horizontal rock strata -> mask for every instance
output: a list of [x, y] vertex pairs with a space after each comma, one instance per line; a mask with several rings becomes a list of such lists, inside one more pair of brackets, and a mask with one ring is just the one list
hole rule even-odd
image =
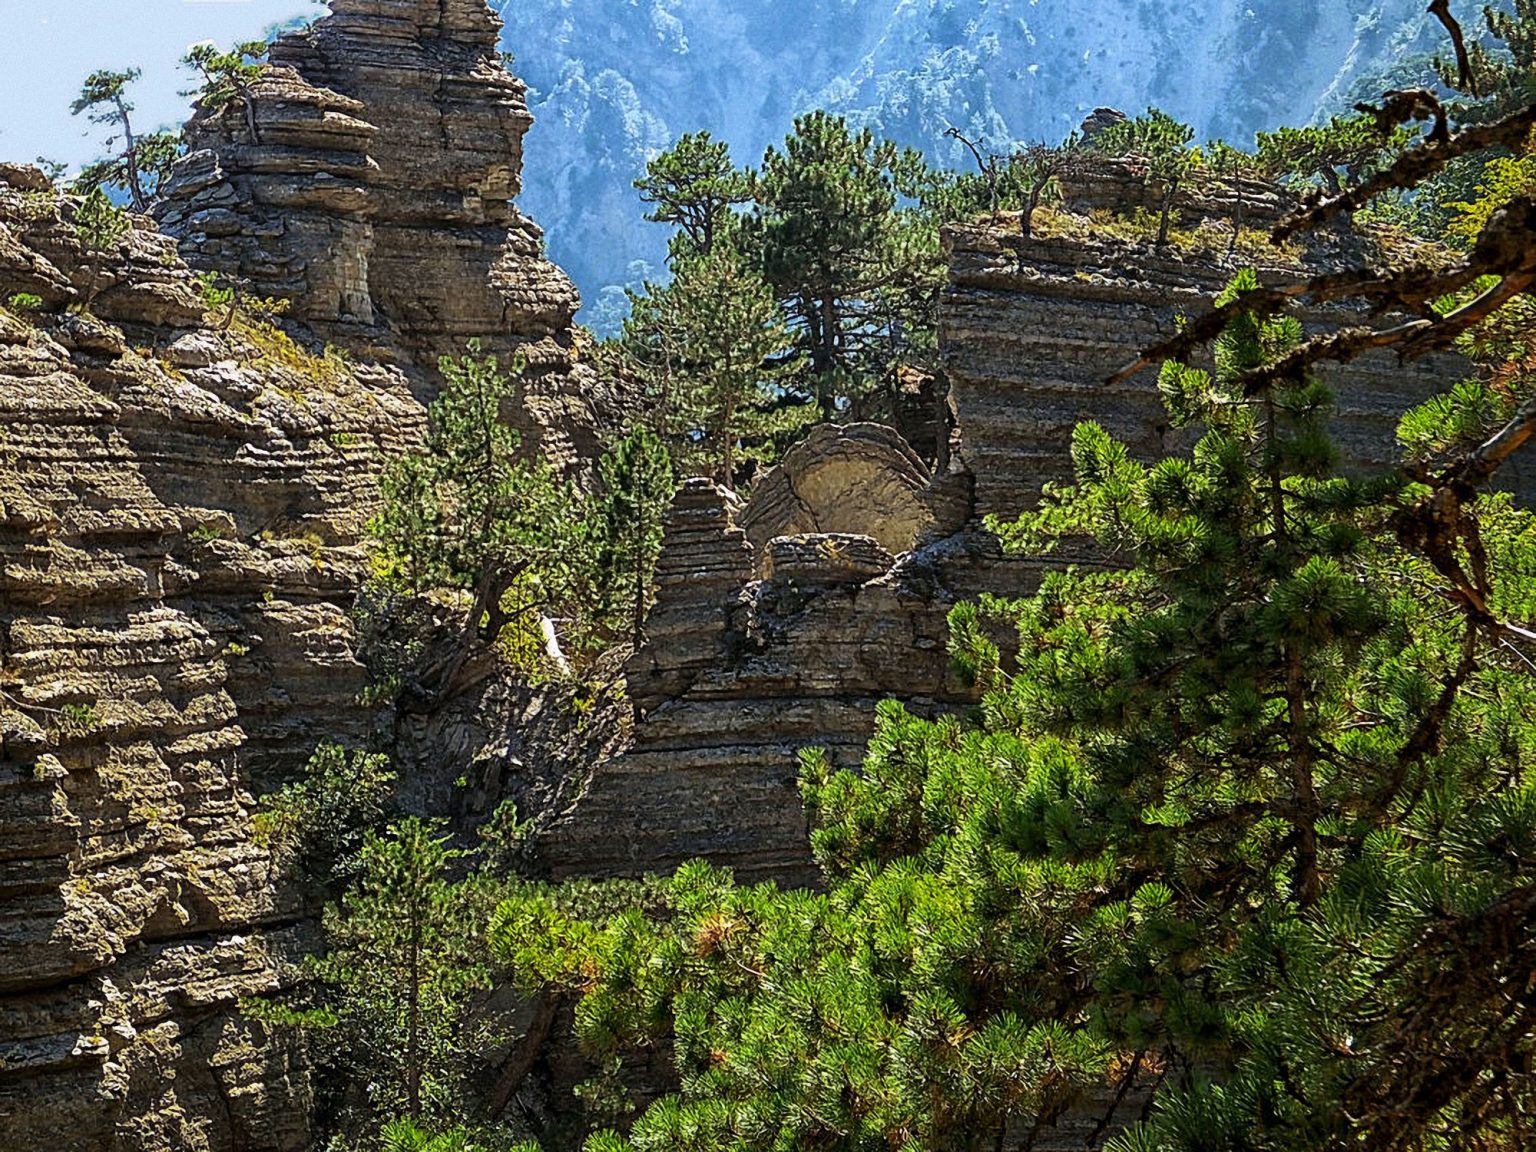
[[245, 278], [255, 292], [293, 300], [293, 315], [354, 352], [393, 356], [421, 368], [429, 395], [439, 357], [464, 355], [471, 341], [509, 364], [516, 357], [527, 366], [517, 402], [508, 413], [534, 449], [558, 465], [580, 472], [599, 452], [603, 429], [614, 421], [615, 401], [578, 354], [573, 319], [581, 300], [569, 277], [542, 256], [542, 233], [512, 203], [520, 184], [523, 138], [531, 124], [522, 83], [505, 70], [498, 48], [500, 23], [483, 0], [333, 0], [331, 14], [273, 43], [268, 68], [245, 101], [199, 110], [186, 130], [192, 152], [176, 166], [157, 216], [193, 266]]
[[[1024, 238], [1014, 229], [974, 226], [948, 230], [951, 277], [943, 308], [946, 367], [964, 441], [963, 462], [976, 481], [977, 514], [1011, 517], [1032, 506], [1046, 483], [1071, 481], [1070, 434], [1079, 422], [1095, 420], [1144, 461], [1189, 448], [1191, 433], [1171, 430], [1156, 387], [1155, 368], [1119, 384], [1105, 383], [1142, 352], [1177, 331], [1178, 317], [1204, 311], [1243, 262], [1219, 249], [1187, 250], [1092, 233], [1085, 236]], [[1396, 458], [1395, 424], [1401, 414], [1466, 374], [1465, 362], [1448, 354], [1399, 363], [1394, 354], [1379, 352], [1319, 372], [1338, 396], [1333, 428], [1347, 465], [1362, 470], [1389, 466]], [[1325, 252], [1305, 263], [1279, 261], [1260, 267], [1261, 278], [1274, 282], [1305, 276], [1339, 258]], [[1299, 312], [1304, 326], [1337, 325], [1351, 315], [1341, 307]], [[1511, 470], [1512, 487], [1536, 497], [1536, 475]]]
[[[353, 654], [347, 608], [361, 572], [360, 529], [374, 504], [380, 463], [422, 434], [423, 413], [398, 370], [347, 366], [305, 351], [274, 326], [238, 321], [226, 331], [205, 324], [201, 295], [171, 243], [139, 218], [121, 250], [94, 258], [77, 248], [68, 203], [9, 181], [0, 194], [0, 302], [42, 280], [54, 286], [53, 301], [33, 310], [0, 309], [0, 908], [0, 1119], [18, 1147], [60, 1149], [300, 1149], [307, 1146], [308, 1082], [301, 1051], [240, 1013], [239, 999], [276, 989], [281, 956], [293, 952], [292, 914], [275, 895], [268, 853], [255, 839], [252, 795], [293, 772], [321, 738], [364, 740], [372, 719], [355, 701], [365, 677]], [[57, 310], [106, 284], [87, 314]]]

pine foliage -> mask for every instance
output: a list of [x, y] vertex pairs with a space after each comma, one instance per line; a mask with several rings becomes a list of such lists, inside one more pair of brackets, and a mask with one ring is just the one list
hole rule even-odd
[[525, 365], [518, 361], [508, 370], [473, 346], [469, 355], [442, 360], [443, 389], [429, 409], [430, 427], [424, 450], [392, 460], [380, 482], [385, 505], [369, 526], [376, 545], [376, 580], [415, 594], [455, 588], [469, 594], [467, 631], [485, 643], [541, 646], [539, 621], [546, 616], [582, 621], [589, 608], [594, 549], [582, 495], [545, 462], [523, 452], [520, 435], [502, 416]]
[[600, 615], [618, 624], [621, 635], [626, 631], [632, 644], [638, 648], [644, 639], [644, 621], [652, 596], [652, 576], [662, 545], [664, 517], [675, 490], [671, 460], [663, 443], [642, 425], [625, 437], [598, 463], [603, 496], [599, 499], [595, 528], [600, 542], [596, 559]]
[[440, 825], [410, 817], [380, 832], [366, 834], [356, 884], [324, 915], [325, 953], [306, 962], [307, 973], [323, 983], [336, 1018], [326, 1043], [339, 1046], [333, 1053], [366, 1085], [368, 1112], [384, 1117], [452, 1117], [457, 1110], [466, 1057], [464, 1024], [468, 994], [486, 984], [487, 974], [477, 942], [483, 915], [477, 881], [451, 881], [448, 872], [462, 853], [452, 848]]
[[[1328, 429], [1332, 393], [1308, 376], [1253, 389], [1251, 373], [1295, 345], [1297, 325], [1238, 313], [1219, 342], [1214, 371], [1169, 364], [1160, 380], [1172, 421], [1203, 430], [1192, 456], [1143, 465], [1093, 423], [1074, 434], [1075, 483], [1002, 532], [1011, 547], [1034, 553], [1089, 534], [1116, 566], [1053, 573], [1033, 598], [960, 606], [952, 619], [956, 656], [986, 690], [975, 720], [925, 720], [885, 703], [862, 771], [836, 771], [818, 754], [805, 758], [803, 785], [827, 887], [818, 893], [742, 887], [707, 865], [686, 866], [666, 890], [660, 914], [581, 919], [541, 889], [504, 901], [493, 922], [492, 947], [531, 986], [557, 985], [578, 995], [577, 1032], [596, 1060], [672, 1036], [681, 1090], [644, 1110], [627, 1133], [595, 1136], [588, 1149], [990, 1149], [1018, 1126], [1049, 1121], [1093, 1089], [1108, 1093], [1100, 1131], [1122, 1152], [1335, 1148], [1517, 1148], [1532, 1104], [1526, 997], [1536, 924], [1536, 846], [1525, 766], [1536, 751], [1536, 681], [1527, 658], [1498, 633], [1441, 606], [1437, 569], [1398, 539], [1422, 492], [1405, 473], [1366, 481], [1340, 475]], [[1536, 526], [1503, 497], [1474, 502], [1495, 613], [1529, 620]], [[1467, 437], [1497, 426], [1498, 412], [1449, 400]], [[999, 622], [1017, 630], [1018, 656], [1007, 660], [991, 638]], [[1149, 1121], [1131, 1125], [1150, 1093]], [[1413, 413], [1404, 434], [1431, 421]]]

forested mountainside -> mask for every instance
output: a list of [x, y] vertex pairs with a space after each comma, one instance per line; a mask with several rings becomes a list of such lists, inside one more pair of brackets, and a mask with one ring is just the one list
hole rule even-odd
[[804, 0], [497, 0], [506, 23], [504, 45], [515, 54], [535, 118], [524, 204], [548, 229], [550, 255], [570, 272], [587, 300], [583, 321], [608, 331], [625, 306], [620, 286], [663, 271], [666, 234], [643, 221], [632, 185], [648, 159], [686, 132], [704, 129], [731, 144], [736, 162], [750, 164], [787, 133], [794, 116], [817, 107], [842, 114], [950, 166], [971, 163], [962, 146], [943, 136], [950, 125], [1002, 152], [1019, 142], [1059, 142], [1098, 104], [1134, 113], [1151, 103], [1193, 126], [1200, 138], [1222, 137], [1247, 145], [1256, 129], [1308, 122], [1320, 108], [1337, 109], [1359, 79], [1395, 69], [1427, 80], [1425, 57], [1434, 45], [1420, 0]]

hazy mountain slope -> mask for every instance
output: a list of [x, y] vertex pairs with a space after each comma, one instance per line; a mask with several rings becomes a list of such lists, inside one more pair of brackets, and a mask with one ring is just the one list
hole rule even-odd
[[664, 230], [641, 222], [642, 208], [630, 185], [647, 158], [686, 131], [704, 128], [731, 142], [739, 162], [753, 162], [788, 130], [793, 115], [817, 106], [841, 111], [949, 163], [966, 162], [942, 133], [953, 123], [1000, 150], [1013, 141], [1062, 138], [1097, 104], [1136, 110], [1153, 103], [1196, 125], [1202, 135], [1247, 140], [1256, 128], [1307, 120], [1321, 104], [1337, 100], [1362, 73], [1378, 72], [1405, 51], [1431, 43], [1421, 0], [514, 0], [502, 0], [507, 46], [514, 51], [539, 122], [528, 141], [527, 210], [548, 225], [550, 254], [573, 273], [588, 299], [588, 322], [610, 322], [623, 297], [613, 286], [659, 268], [664, 252]]

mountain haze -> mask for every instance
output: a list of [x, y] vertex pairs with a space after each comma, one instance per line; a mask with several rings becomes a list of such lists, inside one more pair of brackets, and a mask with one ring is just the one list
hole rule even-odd
[[951, 166], [971, 163], [961, 146], [942, 137], [951, 124], [1000, 152], [1018, 142], [1063, 139], [1094, 106], [1111, 105], [1131, 112], [1153, 104], [1194, 125], [1199, 136], [1248, 142], [1256, 129], [1307, 121], [1321, 108], [1338, 107], [1358, 80], [1381, 74], [1390, 59], [1423, 81], [1438, 29], [1417, 0], [611, 0], [499, 0], [516, 71], [528, 81], [537, 125], [528, 142], [527, 210], [548, 225], [550, 254], [572, 272], [588, 303], [583, 319], [605, 329], [624, 311], [622, 285], [662, 271], [666, 230], [647, 223], [632, 184], [647, 160], [685, 132], [706, 129], [731, 144], [737, 163], [757, 163], [765, 147], [782, 139], [795, 115], [819, 107], [841, 113]]

